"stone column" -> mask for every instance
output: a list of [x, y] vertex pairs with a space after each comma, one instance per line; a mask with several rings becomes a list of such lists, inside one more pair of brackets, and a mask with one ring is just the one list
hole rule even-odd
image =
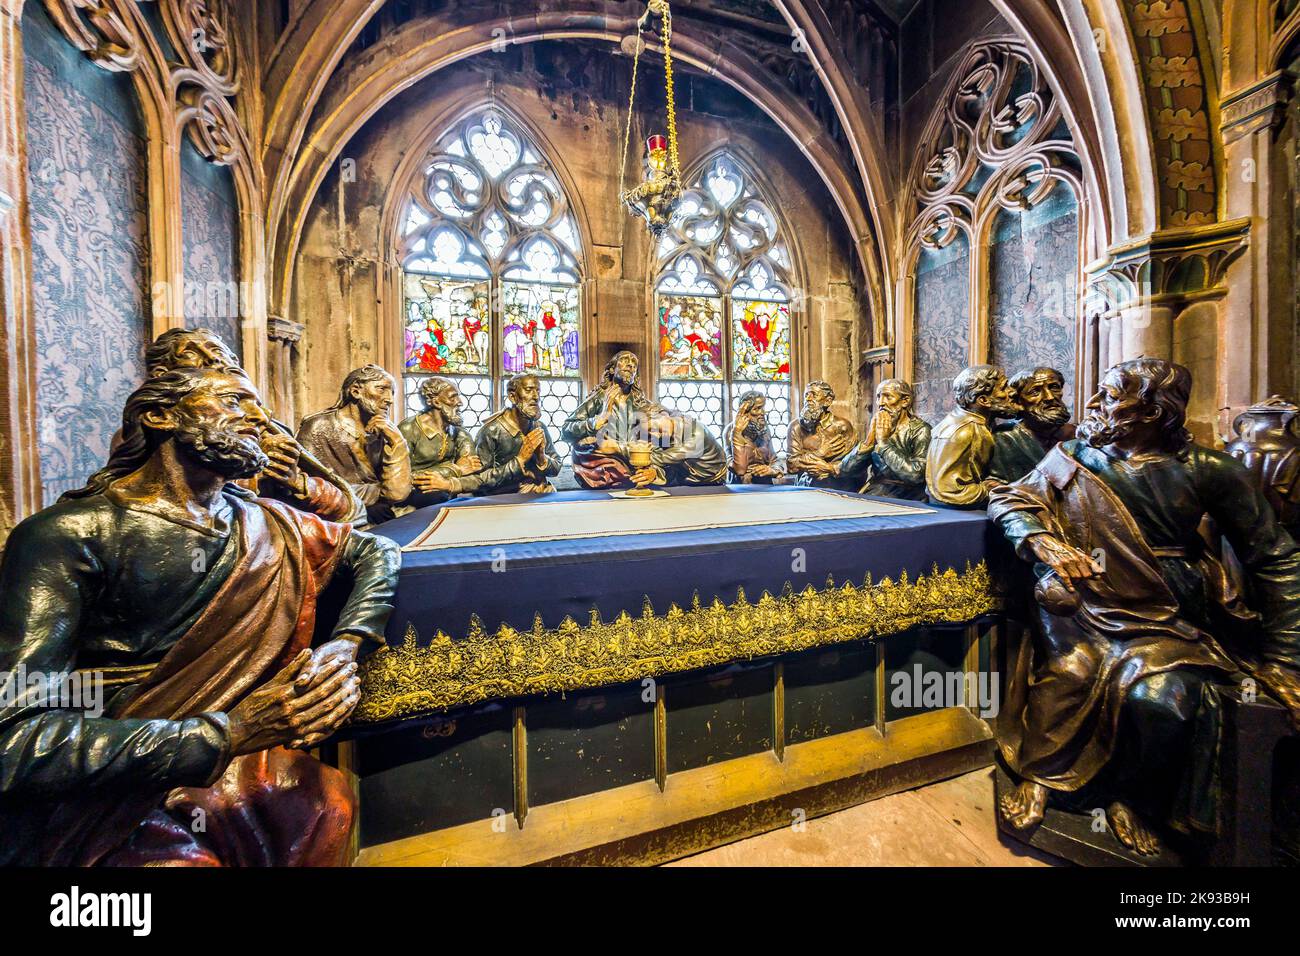
[[1226, 337], [1221, 305], [1227, 291], [1226, 276], [1230, 265], [1246, 251], [1252, 222], [1245, 218], [1201, 226], [1166, 230], [1113, 248], [1104, 259], [1088, 268], [1086, 303], [1089, 329], [1097, 328], [1098, 342], [1085, 344], [1086, 354], [1095, 354], [1097, 375], [1118, 362], [1144, 356], [1171, 360], [1187, 366], [1193, 375], [1194, 385], [1188, 427], [1200, 442], [1211, 445], [1224, 426], [1222, 422], [1226, 384], [1230, 379], [1225, 370], [1242, 344]]
[[40, 483], [35, 406], [36, 360], [34, 326], [31, 311], [31, 255], [27, 214], [25, 117], [22, 108], [23, 66], [21, 24], [22, 0], [0, 0], [0, 548], [15, 523], [40, 507]]
[[1225, 340], [1231, 344], [1222, 364], [1223, 405], [1231, 408], [1224, 427], [1246, 406], [1273, 393], [1292, 393], [1297, 378], [1294, 366], [1295, 328], [1294, 223], [1288, 153], [1295, 136], [1294, 123], [1284, 131], [1294, 78], [1280, 70], [1227, 95], [1221, 104], [1220, 121], [1224, 144], [1224, 198], [1228, 216], [1251, 218], [1251, 250], [1232, 265], [1228, 275], [1229, 292], [1222, 304]]
[[305, 330], [303, 325], [280, 316], [268, 316], [267, 331], [267, 374], [268, 390], [267, 401], [278, 419], [294, 427], [297, 425], [296, 392], [296, 350]]

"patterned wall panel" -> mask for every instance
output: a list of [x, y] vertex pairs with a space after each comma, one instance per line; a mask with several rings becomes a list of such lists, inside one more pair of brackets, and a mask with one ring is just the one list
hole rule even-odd
[[1074, 379], [1078, 278], [1078, 209], [1073, 193], [1062, 184], [1041, 205], [1022, 213], [1001, 212], [994, 222], [990, 260], [990, 363], [1001, 365], [1010, 375], [1021, 369], [1045, 365], [1058, 369], [1066, 376], [1066, 395], [1071, 394]]
[[23, 22], [30, 212], [33, 267], [33, 307], [36, 319], [38, 435], [44, 504], [52, 503], [62, 492], [79, 485], [105, 462], [126, 396], [141, 382], [148, 321], [145, 144], [129, 75], [101, 70], [58, 35], [38, 2], [28, 2]]
[[182, 147], [182, 208], [186, 327], [205, 327], [215, 330], [241, 356], [239, 273], [237, 256], [238, 228], [236, 195], [230, 168], [206, 162], [187, 139]]
[[916, 406], [921, 417], [936, 424], [951, 408], [951, 379], [967, 365], [969, 350], [970, 293], [969, 280], [969, 243], [962, 233], [946, 247], [938, 251], [922, 250], [917, 267], [914, 336], [914, 382], [916, 390]]

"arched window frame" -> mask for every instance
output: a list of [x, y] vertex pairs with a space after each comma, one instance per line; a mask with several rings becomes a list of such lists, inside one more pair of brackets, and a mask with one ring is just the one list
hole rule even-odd
[[[1068, 371], [1074, 384], [1073, 407], [1082, 408], [1099, 378], [1095, 329], [1090, 329], [1084, 304], [1086, 285], [1083, 278], [1091, 226], [1082, 161], [1067, 123], [1067, 138], [1054, 135], [1064, 117], [1045, 70], [1025, 43], [1009, 36], [971, 42], [927, 122], [909, 174], [905, 208], [913, 215], [905, 236], [904, 263], [899, 291], [898, 373], [916, 383], [917, 270], [923, 251], [940, 251], [960, 240], [967, 242], [969, 262], [967, 364], [983, 364], [989, 360], [992, 343], [990, 283], [991, 237], [1000, 213], [1020, 214], [1041, 204], [1059, 188], [1070, 191], [1077, 209], [1078, 235], [1074, 367]], [[1018, 92], [1014, 89], [1020, 70], [1029, 78], [1028, 88]]]
[[[755, 172], [756, 164], [742, 151], [731, 145], [712, 150], [687, 171], [683, 205], [666, 234], [652, 244], [647, 299], [656, 394], [661, 403], [699, 417], [719, 435], [733, 417], [738, 396], [754, 388], [769, 394], [769, 416], [777, 449], [784, 450], [787, 432], [797, 404], [799, 329], [802, 323], [805, 285], [802, 258], [796, 238], [764, 178]], [[660, 345], [660, 309], [665, 295], [691, 295], [717, 300], [721, 330], [718, 362], [722, 374], [714, 378], [665, 376]], [[740, 312], [746, 302], [778, 303], [786, 308], [785, 328], [789, 344], [784, 382], [737, 377], [733, 359]], [[717, 205], [705, 182], [721, 165], [738, 179], [735, 197], [721, 209], [709, 210]], [[752, 241], [747, 249], [738, 250], [730, 227], [739, 225]], [[695, 230], [721, 214], [723, 227], [702, 237]], [[706, 391], [716, 396], [713, 416], [698, 414]], [[767, 285], [746, 281], [755, 266], [765, 270]], [[771, 230], [765, 230], [745, 213], [751, 211], [770, 220]], [[694, 265], [694, 273], [681, 267], [686, 261]], [[688, 395], [681, 386], [696, 386]]]
[[[570, 181], [545, 139], [519, 116], [498, 102], [480, 102], [440, 121], [410, 169], [390, 221], [396, 268], [395, 309], [405, 415], [423, 410], [418, 393], [420, 383], [432, 374], [455, 380], [466, 398], [465, 424], [472, 429], [506, 404], [505, 385], [511, 376], [525, 370], [542, 378], [543, 415], [562, 456], [568, 453], [559, 438], [559, 425], [581, 401], [590, 341], [584, 290], [587, 249], [583, 216]], [[411, 302], [406, 291], [413, 277], [478, 284], [484, 288], [484, 372], [408, 368], [405, 330]], [[564, 350], [564, 375], [549, 375], [541, 368], [521, 368], [507, 361], [504, 338], [512, 289], [545, 286], [568, 289], [566, 308], [576, 320], [577, 347]], [[501, 135], [515, 143], [517, 159], [490, 169], [469, 150], [470, 136]], [[535, 270], [522, 273], [531, 250], [548, 244], [555, 253], [549, 275]], [[454, 241], [460, 254], [452, 265], [431, 256], [440, 241], [444, 248]], [[470, 182], [489, 186], [476, 196], [465, 194], [466, 171]], [[527, 181], [518, 195], [509, 194], [508, 186], [524, 177]], [[489, 115], [498, 118], [500, 133], [493, 133], [486, 128]], [[528, 217], [537, 206], [527, 200], [541, 200], [546, 214]]]

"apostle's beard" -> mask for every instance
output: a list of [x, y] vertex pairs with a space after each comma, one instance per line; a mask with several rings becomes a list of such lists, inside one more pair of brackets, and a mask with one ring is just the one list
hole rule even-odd
[[1094, 411], [1089, 413], [1077, 428], [1077, 435], [1091, 446], [1099, 448], [1112, 444], [1128, 435], [1132, 430], [1131, 424], [1118, 421]]
[[816, 430], [824, 419], [829, 411], [829, 406], [814, 406], [805, 404], [801, 410], [800, 421], [805, 431], [812, 432]]
[[377, 415], [382, 415], [387, 413], [387, 404], [383, 402], [373, 400], [362, 397], [357, 397], [355, 401], [358, 407], [362, 421], [367, 422]]
[[459, 407], [436, 405], [436, 407], [441, 414], [445, 422], [450, 425], [459, 426], [463, 425], [463, 418], [461, 410]]
[[218, 428], [199, 419], [187, 418], [178, 425], [172, 437], [185, 454], [204, 467], [230, 480], [252, 477], [267, 467], [269, 460], [256, 437]]
[[982, 410], [984, 414], [994, 417], [1003, 418], [1014, 418], [1019, 416], [1024, 412], [1019, 403], [1014, 401], [1006, 401], [1004, 402], [995, 404], [991, 402]]
[[635, 373], [625, 378], [622, 373], [615, 371], [613, 375], [613, 382], [621, 389], [624, 394], [629, 394], [635, 385], [636, 379]]
[[1063, 401], [1055, 400], [1048, 400], [1035, 405], [1026, 405], [1021, 416], [1029, 426], [1035, 430], [1046, 431], [1058, 428], [1068, 422], [1070, 418], [1070, 411]]
[[522, 426], [529, 427], [536, 423], [540, 416], [540, 406], [537, 401], [522, 403], [516, 403], [514, 408]]
[[757, 444], [763, 443], [769, 438], [770, 433], [765, 419], [756, 419], [748, 422], [744, 428], [742, 433], [744, 437]]

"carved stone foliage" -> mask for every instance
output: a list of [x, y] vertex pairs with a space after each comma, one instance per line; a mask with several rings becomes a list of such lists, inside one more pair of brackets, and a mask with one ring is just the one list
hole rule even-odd
[[927, 248], [942, 248], [954, 238], [956, 228], [970, 229], [995, 206], [1011, 211], [1027, 209], [1042, 201], [1061, 178], [1078, 182], [1078, 157], [1046, 79], [1027, 51], [1017, 43], [997, 41], [974, 46], [956, 72], [957, 79], [928, 125], [911, 174], [909, 197], [916, 215], [911, 236]]
[[1198, 47], [1186, 0], [1124, 0], [1123, 6], [1128, 16], [1141, 71], [1152, 129], [1159, 182], [1162, 226], [1174, 227], [1204, 224], [1215, 221], [1218, 189], [1206, 90]]
[[241, 60], [225, 0], [153, 0], [159, 8], [164, 35], [157, 36], [140, 9], [141, 0], [44, 0], [45, 7], [63, 35], [102, 68], [125, 71], [150, 69], [155, 86], [167, 100], [178, 128], [185, 130], [202, 155], [210, 161], [225, 165], [245, 164], [255, 178], [257, 166], [232, 101], [241, 88]]
[[[1083, 193], [1080, 161], [1055, 96], [1027, 48], [1008, 37], [980, 42], [967, 51], [924, 129], [903, 199], [910, 223], [906, 238], [909, 273], [913, 276], [913, 293], [901, 302], [904, 334], [910, 338], [910, 367], [899, 370], [916, 383], [918, 408], [933, 417], [946, 411], [950, 379], [966, 364], [997, 360], [1020, 364], [1052, 364], [1069, 374], [1073, 366], [1080, 250], [1079, 200]], [[1018, 255], [1025, 266], [1008, 270], [1007, 264]]]

